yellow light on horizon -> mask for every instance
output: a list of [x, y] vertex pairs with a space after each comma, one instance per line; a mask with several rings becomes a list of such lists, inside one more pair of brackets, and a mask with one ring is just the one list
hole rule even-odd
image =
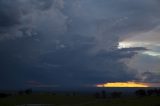
[[150, 87], [149, 84], [145, 83], [135, 82], [108, 82], [110, 83], [100, 84], [96, 85], [96, 87]]

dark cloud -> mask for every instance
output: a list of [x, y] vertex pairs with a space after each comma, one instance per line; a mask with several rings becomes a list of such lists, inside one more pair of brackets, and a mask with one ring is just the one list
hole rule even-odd
[[[42, 27], [43, 22], [47, 20], [48, 23], [52, 17], [53, 20], [53, 17], [55, 21], [53, 21], [52, 28], [53, 28], [57, 31], [59, 31], [59, 24], [63, 23], [64, 18], [60, 11], [60, 9], [64, 6], [62, 6], [60, 1], [54, 0], [17, 0], [13, 1], [9, 0], [1, 0], [0, 3], [0, 31], [1, 35], [0, 38], [1, 40], [8, 39], [13, 39], [26, 36], [32, 36], [36, 34], [36, 31], [40, 28], [36, 28], [39, 27], [39, 22]], [[56, 29], [55, 25], [56, 26], [58, 27]], [[47, 11], [48, 9], [49, 11], [49, 12]], [[55, 24], [54, 27], [53, 24], [54, 24]], [[48, 27], [50, 27], [49, 25]], [[53, 14], [50, 14], [51, 13]]]
[[44, 84], [44, 83], [32, 80], [28, 81], [26, 81], [26, 85], [27, 87], [38, 88], [54, 88], [58, 87], [58, 85], [50, 84]]
[[[52, 82], [55, 84], [66, 86], [77, 86], [100, 83], [103, 83], [107, 81], [127, 81], [136, 79], [136, 71], [128, 68], [122, 60], [125, 59], [129, 59], [136, 55], [138, 51], [148, 50], [142, 47], [121, 49], [117, 49], [118, 42], [128, 37], [130, 33], [143, 32], [154, 28], [159, 25], [159, 9], [157, 5], [157, 1], [143, 0], [138, 0], [134, 1], [128, 0], [113, 1], [99, 0], [70, 0], [66, 1], [62, 0], [17, 0], [13, 1], [9, 0], [0, 0], [0, 28], [1, 38], [0, 46], [1, 60], [0, 62], [2, 71], [0, 72], [3, 76], [0, 81], [4, 86], [9, 87], [9, 84], [20, 87], [25, 86], [25, 81], [33, 80], [43, 82]], [[30, 82], [39, 86], [46, 85], [35, 82]], [[7, 84], [3, 83], [7, 80]]]
[[141, 47], [137, 47], [133, 48], [125, 48], [112, 51], [108, 52], [102, 51], [97, 55], [103, 58], [105, 57], [106, 58], [107, 56], [107, 60], [110, 59], [112, 60], [115, 59], [118, 61], [118, 60], [127, 58], [131, 58], [137, 54], [137, 53], [141, 51], [145, 51], [148, 49]]
[[0, 26], [3, 27], [11, 27], [16, 25], [20, 23], [20, 17], [19, 19], [20, 13], [20, 12], [18, 8], [16, 8], [16, 5], [19, 5], [15, 3], [17, 2], [15, 1], [12, 2], [12, 1], [8, 3], [8, 1], [6, 0], [1, 0], [0, 3], [0, 9], [1, 7], [0, 12]]
[[[94, 45], [90, 43], [85, 43], [87, 38], [91, 43], [93, 40], [85, 37], [79, 37], [77, 40], [75, 36], [70, 36], [70, 38], [75, 40], [69, 40], [68, 44], [68, 39], [64, 39], [63, 42], [65, 46], [61, 46], [61, 44], [53, 44], [55, 43], [49, 44], [53, 48], [50, 50], [48, 49], [44, 52], [40, 53], [40, 48], [37, 48], [42, 42], [44, 47], [49, 45], [41, 41], [40, 43], [35, 41], [35, 43], [33, 39], [26, 39], [22, 40], [22, 39], [7, 43], [7, 46], [5, 43], [5, 48], [1, 51], [2, 57], [1, 66], [3, 77], [1, 77], [2, 81], [9, 79], [8, 83], [12, 83], [19, 86], [24, 86], [24, 81], [29, 80], [39, 80], [46, 83], [50, 83], [52, 82], [55, 84], [67, 87], [70, 86], [76, 86], [93, 85], [97, 83], [103, 83], [107, 81], [126, 81], [134, 79], [135, 73], [129, 71], [128, 67], [123, 64], [123, 62], [120, 62], [121, 59], [133, 57], [125, 54], [127, 53], [116, 50], [111, 52], [101, 52], [96, 55], [91, 55], [88, 50]], [[19, 48], [7, 49], [13, 47], [11, 46], [15, 46]], [[31, 42], [32, 48], [27, 42]], [[20, 79], [22, 81], [14, 81]], [[130, 55], [133, 55], [131, 51]], [[12, 71], [15, 74], [11, 74]], [[4, 43], [1, 43], [1, 47], [2, 45]]]

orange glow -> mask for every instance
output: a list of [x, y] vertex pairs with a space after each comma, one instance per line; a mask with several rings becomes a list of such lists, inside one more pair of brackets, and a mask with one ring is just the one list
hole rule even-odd
[[135, 82], [111, 82], [113, 83], [108, 82], [110, 83], [100, 84], [96, 85], [96, 87], [150, 87], [149, 84], [145, 83]]

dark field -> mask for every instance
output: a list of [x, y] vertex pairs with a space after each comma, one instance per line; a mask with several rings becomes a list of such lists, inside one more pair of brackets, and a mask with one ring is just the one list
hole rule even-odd
[[24, 95], [10, 96], [5, 98], [1, 98], [0, 101], [0, 106], [15, 106], [25, 104], [54, 104], [54, 106], [160, 106], [160, 96], [149, 96], [139, 97], [135, 96], [125, 97], [116, 98], [108, 97], [104, 99], [100, 98], [96, 98], [92, 95], [86, 96], [88, 95], [81, 95], [71, 96], [60, 94], [56, 95], [48, 94], [32, 94], [28, 95]]

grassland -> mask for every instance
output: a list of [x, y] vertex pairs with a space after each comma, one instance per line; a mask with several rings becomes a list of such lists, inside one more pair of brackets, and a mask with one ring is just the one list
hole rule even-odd
[[13, 96], [8, 97], [6, 98], [0, 99], [0, 106], [14, 106], [22, 104], [54, 104], [56, 106], [160, 106], [160, 96], [154, 96], [138, 97], [134, 97], [116, 98], [111, 98], [101, 99], [97, 99], [92, 96], [71, 96], [59, 95], [41, 94], [33, 94], [31, 95]]

